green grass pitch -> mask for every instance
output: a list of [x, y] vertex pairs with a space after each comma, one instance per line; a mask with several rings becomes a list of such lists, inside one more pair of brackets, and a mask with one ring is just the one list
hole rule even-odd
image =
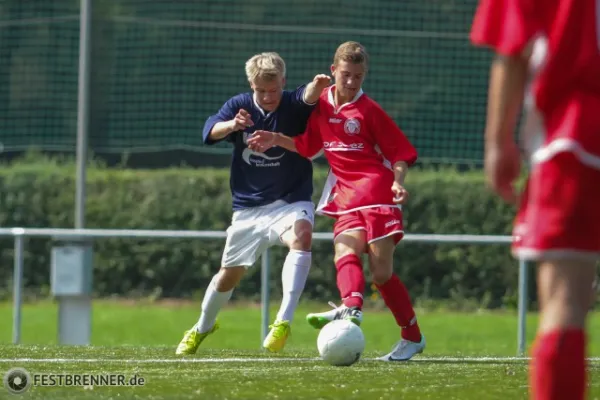
[[[93, 326], [92, 347], [57, 346], [57, 307], [49, 302], [24, 305], [22, 345], [11, 345], [12, 312], [10, 303], [0, 304], [0, 351], [0, 370], [2, 374], [14, 367], [22, 367], [33, 373], [90, 374], [121, 374], [145, 378], [144, 386], [48, 387], [32, 387], [24, 394], [14, 395], [0, 388], [0, 399], [404, 399], [527, 399], [527, 359], [516, 358], [516, 336], [517, 318], [514, 312], [497, 313], [487, 312], [467, 313], [419, 311], [419, 321], [428, 343], [425, 353], [406, 363], [387, 363], [370, 360], [388, 352], [400, 334], [390, 313], [366, 310], [363, 326], [367, 341], [366, 350], [362, 360], [350, 367], [332, 367], [319, 360], [316, 345], [317, 332], [303, 322], [306, 312], [326, 310], [327, 305], [303, 305], [296, 315], [288, 345], [282, 354], [274, 355], [266, 353], [260, 349], [260, 307], [238, 304], [225, 309], [220, 316], [221, 329], [206, 340], [195, 357], [175, 357], [174, 350], [184, 332], [198, 317], [199, 304], [96, 301], [93, 308]], [[589, 327], [590, 382], [589, 399], [600, 398], [600, 341], [597, 336], [600, 326], [600, 314], [592, 314]], [[536, 314], [528, 315], [528, 346], [535, 334]], [[273, 305], [271, 316], [277, 311]]]

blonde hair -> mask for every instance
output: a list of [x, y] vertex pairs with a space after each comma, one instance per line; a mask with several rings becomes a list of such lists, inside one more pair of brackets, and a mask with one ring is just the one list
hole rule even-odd
[[353, 41], [347, 41], [339, 46], [336, 51], [333, 60], [333, 64], [336, 65], [341, 61], [349, 62], [355, 64], [364, 64], [366, 69], [368, 66], [369, 56], [365, 47], [361, 44], [357, 42]]
[[262, 79], [268, 81], [272, 81], [279, 77], [285, 78], [286, 70], [285, 62], [279, 54], [275, 52], [263, 52], [252, 57], [245, 63], [245, 71], [249, 82], [252, 83], [258, 79]]

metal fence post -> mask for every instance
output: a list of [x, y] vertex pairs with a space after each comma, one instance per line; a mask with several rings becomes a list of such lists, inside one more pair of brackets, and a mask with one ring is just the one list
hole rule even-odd
[[517, 352], [519, 356], [523, 355], [525, 353], [526, 341], [526, 320], [528, 304], [528, 265], [526, 261], [520, 258], [519, 263], [519, 268], [518, 311], [518, 347]]
[[89, 92], [91, 71], [90, 70], [90, 60], [92, 43], [91, 39], [92, 31], [91, 27], [92, 21], [92, 0], [80, 0], [80, 26], [79, 51], [78, 94], [77, 134], [76, 151], [76, 182], [75, 205], [75, 229], [84, 229], [85, 221], [86, 183], [86, 172], [89, 114], [89, 102], [90, 97]]
[[13, 344], [19, 344], [21, 337], [21, 327], [22, 289], [23, 268], [24, 262], [24, 238], [20, 235], [16, 235], [14, 238], [14, 262], [13, 285]]
[[269, 319], [269, 305], [270, 301], [269, 296], [269, 287], [270, 265], [270, 250], [266, 249], [261, 258], [261, 304], [262, 308], [261, 333], [261, 346], [268, 333]]

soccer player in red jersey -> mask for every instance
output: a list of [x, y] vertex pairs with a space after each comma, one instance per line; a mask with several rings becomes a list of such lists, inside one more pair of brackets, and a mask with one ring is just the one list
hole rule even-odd
[[533, 399], [584, 399], [586, 392], [586, 338], [585, 325], [590, 299], [590, 284], [594, 279], [595, 263], [600, 253], [600, 0], [482, 0], [479, 5], [472, 25], [471, 40], [476, 45], [490, 47], [497, 54], [491, 66], [485, 136], [485, 169], [490, 186], [507, 201], [518, 200], [512, 185], [520, 172], [520, 154], [512, 135], [522, 104], [526, 106], [526, 116], [521, 139], [530, 164], [530, 172], [515, 222], [512, 249], [515, 256], [536, 262], [538, 267], [538, 293], [541, 315], [530, 367], [531, 394]]
[[403, 184], [409, 167], [417, 160], [417, 152], [389, 115], [373, 100], [362, 92], [361, 87], [368, 70], [368, 52], [359, 42], [346, 42], [339, 46], [334, 56], [331, 72], [336, 83], [324, 90], [303, 134], [293, 138], [269, 131], [255, 131], [248, 143], [251, 148], [261, 152], [277, 145], [311, 159], [323, 150], [331, 168], [330, 174], [317, 209], [319, 213], [335, 218], [334, 232], [335, 264], [337, 271], [337, 283], [343, 304], [327, 312], [307, 315], [307, 321], [318, 330], [332, 320], [346, 318], [357, 324], [362, 323], [362, 310], [365, 285], [361, 255], [367, 252], [372, 279], [401, 329], [401, 337], [390, 353], [381, 359], [388, 361], [408, 360], [425, 348], [425, 339], [420, 331], [408, 291], [393, 270], [393, 254], [396, 246], [403, 236], [403, 217], [401, 206], [408, 200], [408, 193]]

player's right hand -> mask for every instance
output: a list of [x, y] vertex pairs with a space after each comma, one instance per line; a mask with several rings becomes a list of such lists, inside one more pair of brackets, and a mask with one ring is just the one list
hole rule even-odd
[[250, 149], [261, 153], [269, 149], [275, 145], [276, 135], [274, 132], [267, 131], [261, 130], [257, 130], [247, 139], [247, 144]]
[[515, 143], [511, 141], [504, 145], [489, 145], [485, 153], [485, 171], [488, 185], [508, 203], [516, 203], [518, 197], [514, 185], [515, 181], [518, 177], [520, 172], [520, 155], [519, 150]]
[[233, 132], [243, 130], [254, 125], [253, 121], [252, 121], [250, 113], [243, 109], [240, 109], [232, 121], [233, 126], [232, 127]]

